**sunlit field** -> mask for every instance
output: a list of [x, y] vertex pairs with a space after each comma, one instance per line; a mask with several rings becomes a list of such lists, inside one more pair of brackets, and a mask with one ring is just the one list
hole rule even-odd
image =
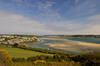
[[12, 56], [12, 57], [21, 58], [26, 58], [31, 56], [44, 55], [49, 55], [47, 54], [38, 52], [27, 50], [16, 48], [10, 48], [0, 47], [0, 50], [4, 50], [8, 52], [8, 54]]

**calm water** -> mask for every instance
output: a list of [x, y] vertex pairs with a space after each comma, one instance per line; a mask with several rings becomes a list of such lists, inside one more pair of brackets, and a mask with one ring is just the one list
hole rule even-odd
[[43, 40], [42, 41], [31, 44], [27, 44], [27, 46], [35, 48], [39, 48], [48, 49], [54, 50], [54, 48], [52, 48], [45, 44], [50, 43], [63, 43], [63, 41], [59, 40], [55, 40], [45, 39], [39, 38]]
[[77, 41], [87, 42], [91, 43], [95, 43], [100, 44], [100, 38], [81, 38], [69, 37], [62, 37], [63, 39], [67, 39]]
[[[39, 48], [52, 50], [60, 51], [64, 51], [65, 50], [57, 49], [53, 48], [45, 44], [50, 43], [63, 43], [65, 41], [59, 40], [53, 40], [48, 38], [53, 38], [51, 37], [41, 37], [40, 40], [42, 40], [42, 41], [30, 44], [26, 44], [26, 46], [35, 48]], [[60, 38], [54, 38], [57, 39], [62, 39]], [[45, 38], [47, 39], [42, 39]]]
[[[47, 45], [46, 45], [47, 43], [63, 43], [64, 41], [63, 40], [52, 40], [52, 37], [41, 37], [40, 39], [42, 39], [42, 41], [31, 44], [28, 44], [26, 46], [28, 46], [28, 47], [33, 47], [33, 48], [42, 48], [42, 49], [59, 50], [59, 51], [64, 51], [59, 49], [55, 49]], [[74, 41], [82, 41], [83, 42], [97, 43], [97, 44], [100, 44], [100, 38], [73, 38], [73, 37], [55, 37], [55, 39], [69, 39], [69, 40], [74, 40]], [[75, 54], [76, 52], [69, 52], [69, 53], [74, 53]], [[43, 38], [47, 38], [47, 39], [43, 39]], [[51, 39], [48, 39], [51, 38]], [[54, 38], [54, 37], [53, 38]], [[67, 51], [68, 52], [68, 51]]]

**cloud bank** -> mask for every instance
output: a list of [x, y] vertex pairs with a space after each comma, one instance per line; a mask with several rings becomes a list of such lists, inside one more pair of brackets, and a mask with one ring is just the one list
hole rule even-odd
[[9, 13], [4, 11], [0, 11], [0, 33], [12, 33], [10, 32], [15, 33], [33, 33], [42, 34], [46, 34], [53, 33], [49, 30], [47, 30], [45, 25], [40, 23], [41, 22], [35, 21], [37, 20], [30, 19], [21, 15]]
[[[41, 35], [48, 34], [100, 34], [100, 29], [99, 31], [100, 27], [100, 15], [96, 15], [90, 16], [83, 21], [81, 20], [77, 21], [79, 20], [76, 20], [72, 21], [74, 20], [59, 22], [55, 22], [51, 24], [43, 24], [40, 22], [34, 19], [31, 19], [27, 17], [17, 14], [10, 13], [2, 10], [0, 10], [0, 33], [26, 33], [39, 34], [43, 34]], [[87, 24], [84, 24], [85, 21]]]

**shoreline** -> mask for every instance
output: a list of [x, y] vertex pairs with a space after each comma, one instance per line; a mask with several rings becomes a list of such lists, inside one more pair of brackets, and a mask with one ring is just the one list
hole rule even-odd
[[[44, 44], [56, 49], [60, 49], [66, 51], [79, 52], [90, 52], [91, 50], [91, 52], [95, 51], [99, 51], [100, 53], [99, 49], [100, 51], [100, 44], [93, 43], [83, 42], [79, 41], [75, 41], [67, 39], [66, 39], [62, 40], [64, 41], [64, 43], [50, 43]], [[55, 39], [57, 40], [61, 40], [63, 39]]]
[[[100, 53], [99, 49], [100, 51], [100, 44], [92, 43], [85, 42], [79, 41], [75, 41], [67, 39], [63, 39], [49, 38], [40, 38], [41, 42], [40, 40], [40, 44], [42, 41], [49, 40], [56, 40], [54, 41], [59, 40], [56, 42], [53, 43], [49, 42], [42, 44], [52, 48], [59, 50], [61, 50], [67, 52], [81, 53], [82, 51], [82, 53], [87, 52], [95, 52], [93, 51], [98, 52], [99, 51]], [[57, 42], [60, 41], [63, 41], [61, 42]], [[34, 42], [34, 44], [35, 44], [35, 43]]]

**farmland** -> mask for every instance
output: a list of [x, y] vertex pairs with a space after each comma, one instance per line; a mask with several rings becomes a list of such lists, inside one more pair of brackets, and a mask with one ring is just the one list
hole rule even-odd
[[21, 58], [26, 58], [32, 56], [43, 55], [47, 55], [49, 54], [39, 52], [27, 50], [22, 49], [18, 48], [10, 48], [4, 47], [0, 47], [0, 50], [4, 50], [8, 52], [8, 54], [12, 56], [12, 57]]

